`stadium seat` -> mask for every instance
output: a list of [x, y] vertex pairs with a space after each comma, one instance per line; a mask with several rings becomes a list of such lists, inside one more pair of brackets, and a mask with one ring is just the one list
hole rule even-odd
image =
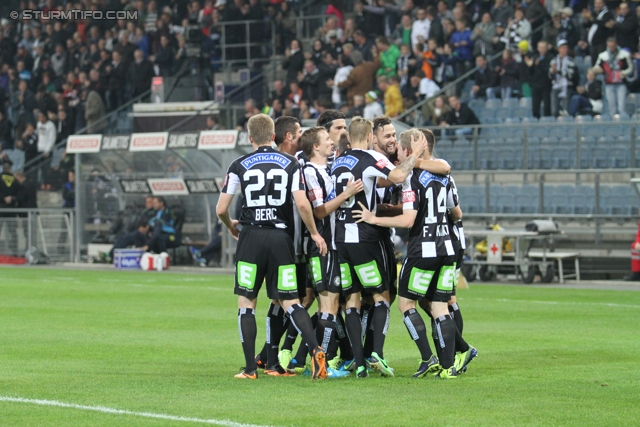
[[554, 144], [551, 142], [551, 138], [543, 138], [538, 148], [538, 153], [539, 157], [538, 162], [538, 168], [543, 169], [549, 169], [553, 168], [555, 164], [553, 156]]
[[557, 122], [560, 123], [573, 123], [574, 121], [574, 117], [570, 116], [561, 116], [557, 117]]
[[13, 171], [17, 171], [22, 170], [25, 162], [25, 152], [19, 149], [15, 149], [13, 150], [4, 150], [4, 153], [6, 153], [8, 158], [13, 162], [13, 168], [12, 166]]
[[529, 132], [529, 136], [533, 137], [542, 138], [547, 137], [548, 135], [548, 127], [541, 126], [538, 126], [530, 128]]
[[470, 142], [463, 140], [454, 141], [452, 150], [450, 155], [451, 157], [449, 162], [454, 170], [469, 170], [473, 168], [473, 148]]
[[473, 99], [468, 102], [468, 105], [470, 109], [471, 109], [477, 114], [484, 109], [484, 101], [480, 99]]
[[461, 205], [466, 213], [479, 213], [486, 212], [485, 199], [485, 188], [481, 185], [460, 185], [457, 187]]
[[610, 162], [609, 167], [614, 168], [626, 168], [630, 166], [629, 158], [631, 158], [630, 147], [626, 144], [622, 144], [617, 143], [613, 144], [609, 144], [607, 147], [609, 159]]
[[593, 121], [593, 117], [589, 115], [581, 115], [575, 117], [575, 121], [580, 123], [591, 122]]
[[443, 140], [438, 140], [435, 146], [435, 156], [449, 161], [451, 154], [453, 150], [453, 142], [449, 140], [441, 139]]
[[523, 118], [532, 117], [532, 111], [530, 108], [524, 107], [516, 107], [514, 108], [513, 109], [513, 114], [514, 116]]
[[513, 116], [513, 112], [510, 108], [506, 108], [502, 107], [496, 109], [495, 116], [498, 119], [502, 119], [504, 122], [504, 120]]
[[519, 106], [519, 100], [516, 98], [511, 97], [502, 100], [502, 107], [508, 108], [512, 110], [517, 107]]
[[509, 117], [504, 120], [505, 125], [506, 124], [509, 124], [516, 125], [520, 124], [521, 120], [519, 117]]
[[487, 99], [485, 102], [485, 109], [497, 109], [502, 107], [502, 101], [499, 99]]
[[523, 116], [522, 119], [522, 123], [538, 123], [539, 121], [539, 119], [535, 117], [531, 116]]
[[607, 122], [611, 121], [611, 117], [610, 116], [606, 114], [601, 114], [603, 115], [597, 115], [593, 117], [593, 121], [596, 122]]
[[538, 186], [532, 185], [524, 185], [518, 189], [518, 193], [516, 197], [516, 205], [519, 213], [538, 213], [539, 209], [539, 190]]
[[530, 111], [532, 111], [532, 99], [528, 97], [523, 97], [519, 99], [519, 106], [522, 107], [526, 108]]
[[550, 116], [544, 116], [540, 118], [540, 123], [556, 123], [556, 117]]
[[567, 198], [572, 192], [572, 186], [566, 185], [544, 185], [544, 213], [563, 214], [571, 213], [572, 208]]
[[577, 185], [571, 190], [573, 191], [569, 194], [569, 198], [572, 208], [572, 213], [577, 214], [592, 214], [595, 209], [595, 188], [587, 185]]
[[580, 164], [576, 166], [580, 168], [591, 168], [591, 149], [596, 147], [597, 144], [596, 139], [584, 138], [580, 143]]

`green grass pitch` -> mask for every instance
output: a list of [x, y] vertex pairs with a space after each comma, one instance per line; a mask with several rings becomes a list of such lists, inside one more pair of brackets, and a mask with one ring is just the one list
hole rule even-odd
[[[470, 364], [469, 372], [452, 381], [411, 378], [420, 357], [394, 305], [384, 354], [398, 376], [394, 378], [343, 379], [313, 382], [307, 377], [283, 378], [260, 377], [257, 381], [236, 380], [233, 376], [243, 364], [231, 276], [6, 268], [0, 270], [0, 426], [190, 426], [196, 422], [150, 418], [6, 401], [2, 398], [48, 399], [68, 403], [209, 420], [229, 420], [237, 423], [280, 426], [420, 426], [575, 425], [612, 426], [640, 424], [640, 292], [559, 289], [519, 286], [477, 286], [458, 292], [465, 323], [464, 337], [479, 350], [479, 357]], [[258, 306], [258, 349], [264, 341], [264, 318], [268, 301], [263, 297]]]

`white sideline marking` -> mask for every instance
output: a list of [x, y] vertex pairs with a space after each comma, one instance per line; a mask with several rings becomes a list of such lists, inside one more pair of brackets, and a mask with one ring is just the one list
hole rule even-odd
[[148, 287], [155, 288], [176, 289], [180, 289], [201, 290], [205, 290], [226, 291], [233, 290], [233, 287], [225, 288], [214, 287], [194, 286], [169, 285], [164, 285], [142, 284], [133, 284], [134, 287]]
[[609, 307], [632, 308], [636, 308], [640, 309], [640, 305], [625, 304], [611, 303], [601, 302], [603, 303], [595, 302], [565, 302], [551, 301], [529, 300], [505, 299], [499, 299], [477, 298], [474, 297], [473, 300], [484, 300], [488, 301], [490, 300], [502, 302], [518, 302], [531, 303], [553, 305], [585, 305], [604, 306]]
[[88, 406], [61, 402], [52, 400], [30, 399], [5, 396], [0, 396], [0, 401], [18, 403], [24, 403], [45, 406], [50, 406], [66, 408], [120, 415], [127, 415], [150, 418], [186, 422], [224, 426], [227, 427], [269, 427], [259, 425], [239, 423], [227, 420], [203, 419], [188, 417], [177, 416], [144, 412], [138, 412], [111, 408], [100, 406]]

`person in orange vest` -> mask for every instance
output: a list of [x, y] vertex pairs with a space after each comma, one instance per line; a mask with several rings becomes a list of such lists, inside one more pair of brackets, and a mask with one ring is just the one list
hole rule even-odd
[[624, 281], [640, 281], [640, 222], [639, 220], [638, 229], [635, 241], [631, 245], [631, 274], [624, 277]]

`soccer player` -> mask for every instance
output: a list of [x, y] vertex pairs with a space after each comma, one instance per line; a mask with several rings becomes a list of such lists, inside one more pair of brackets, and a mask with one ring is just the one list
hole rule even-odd
[[[264, 347], [256, 357], [256, 362], [259, 368], [266, 368], [267, 355], [269, 348], [277, 352], [282, 334], [286, 333], [286, 337], [281, 351], [278, 355], [280, 365], [286, 369], [291, 361], [291, 353], [297, 334], [296, 328], [285, 318], [283, 310], [278, 307], [278, 303], [275, 299], [270, 305], [267, 318], [270, 330], [280, 335], [275, 343], [268, 334]], [[299, 142], [302, 132], [298, 119], [290, 116], [282, 116], [274, 121], [275, 138], [274, 138], [278, 151], [295, 157], [301, 167], [309, 160], [300, 150]], [[294, 205], [294, 231], [293, 240], [295, 255], [296, 273], [298, 288], [298, 296], [306, 310], [311, 306], [314, 300], [313, 292], [307, 292], [307, 268], [303, 245], [303, 238], [304, 228], [299, 213]], [[307, 347], [303, 341], [298, 353], [298, 358], [305, 358]], [[317, 316], [311, 319], [315, 327]]]
[[[305, 194], [302, 176], [299, 165], [295, 158], [279, 152], [270, 147], [274, 137], [274, 123], [268, 115], [259, 114], [250, 118], [247, 125], [249, 137], [255, 151], [237, 159], [229, 167], [216, 210], [221, 221], [238, 241], [236, 256], [236, 273], [234, 293], [238, 295], [238, 324], [246, 365], [236, 378], [257, 379], [255, 355], [256, 328], [255, 311], [258, 293], [266, 276], [267, 297], [279, 302], [278, 306], [287, 311], [291, 320], [308, 346], [312, 359], [312, 378], [326, 378], [325, 353], [318, 345], [310, 318], [298, 299], [294, 248], [292, 239], [294, 230], [293, 201], [309, 231], [310, 237], [323, 255], [327, 253], [326, 243], [317, 230], [310, 205]], [[269, 348], [265, 374], [276, 376], [290, 375], [277, 363], [277, 343], [275, 350]], [[234, 195], [239, 188], [245, 197], [238, 220], [231, 220], [229, 208]], [[272, 343], [279, 341], [282, 332], [268, 328], [267, 332]], [[239, 224], [243, 227], [241, 232], [238, 228]]]
[[[333, 182], [327, 170], [327, 159], [335, 152], [334, 143], [330, 138], [328, 132], [322, 127], [314, 127], [305, 131], [301, 138], [301, 146], [304, 152], [310, 160], [303, 168], [307, 195], [311, 203], [316, 221], [316, 226], [328, 245], [328, 253], [324, 257], [310, 241], [307, 247], [308, 263], [313, 286], [318, 295], [319, 308], [320, 312], [316, 329], [316, 336], [327, 356], [329, 361], [337, 355], [336, 330], [336, 325], [339, 308], [339, 297], [341, 292], [340, 267], [334, 240], [335, 224], [335, 211], [351, 197], [362, 191], [364, 187], [362, 180], [349, 180], [344, 190], [340, 195], [336, 196]], [[328, 377], [348, 375], [348, 371], [338, 371], [330, 366], [328, 370]]]
[[341, 270], [342, 290], [346, 300], [346, 328], [353, 350], [356, 366], [357, 377], [366, 377], [367, 373], [362, 344], [362, 328], [360, 316], [360, 294], [372, 295], [376, 308], [372, 321], [374, 331], [373, 340], [373, 350], [369, 364], [378, 369], [384, 376], [393, 376], [393, 372], [383, 357], [383, 348], [389, 320], [389, 301], [384, 296], [384, 291], [388, 290], [389, 283], [384, 249], [380, 240], [380, 229], [365, 223], [358, 225], [352, 215], [352, 209], [358, 201], [371, 210], [376, 210], [376, 187], [378, 178], [382, 178], [394, 183], [399, 183], [405, 180], [415, 165], [417, 158], [426, 148], [426, 142], [423, 136], [412, 143], [413, 154], [397, 168], [384, 156], [372, 150], [372, 122], [361, 117], [354, 117], [349, 127], [349, 137], [352, 148], [344, 151], [332, 164], [332, 174], [336, 188], [336, 197], [344, 192], [349, 181], [361, 179], [364, 185], [364, 191], [349, 198], [336, 213], [336, 240]]
[[[416, 302], [424, 298], [431, 301], [431, 313], [435, 321], [441, 349], [440, 368], [436, 375], [442, 378], [456, 378], [457, 371], [454, 365], [455, 353], [455, 324], [449, 313], [448, 302], [453, 291], [455, 271], [455, 253], [451, 240], [447, 215], [456, 223], [463, 216], [449, 175], [436, 175], [426, 171], [414, 169], [409, 177], [403, 184], [403, 212], [401, 216], [383, 218], [375, 216], [367, 206], [360, 204], [362, 211], [353, 210], [353, 217], [359, 221], [378, 226], [410, 228], [408, 252], [400, 274], [399, 299], [398, 307], [403, 314], [405, 324], [408, 331], [421, 353], [422, 361], [414, 377], [419, 378], [436, 369], [438, 362], [433, 355], [427, 339], [425, 323], [416, 309]], [[415, 128], [402, 133], [400, 137], [401, 150], [413, 155], [412, 143], [415, 139], [424, 138], [424, 134]], [[430, 159], [435, 141], [432, 134], [427, 139], [429, 146], [425, 156]]]
[[[318, 118], [316, 122], [316, 126], [320, 126], [325, 128], [329, 134], [330, 139], [334, 142], [334, 146], [338, 147], [341, 136], [347, 134], [346, 117], [341, 111], [329, 109], [323, 112]], [[330, 169], [335, 157], [333, 154], [327, 159], [327, 164]]]

